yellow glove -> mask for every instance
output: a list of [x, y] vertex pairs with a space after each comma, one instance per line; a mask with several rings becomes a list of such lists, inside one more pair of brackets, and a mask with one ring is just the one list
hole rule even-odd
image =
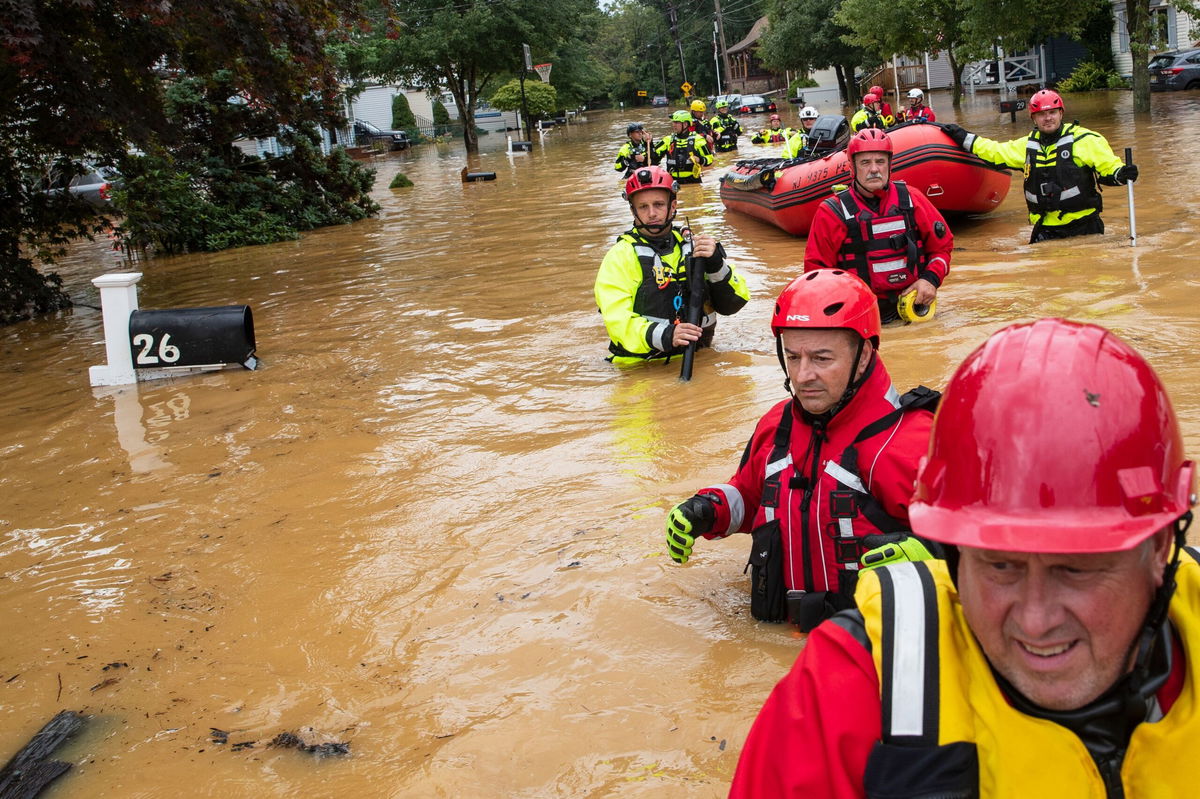
[[[871, 549], [861, 556], [860, 563], [862, 570], [869, 570], [893, 563], [934, 559], [934, 555], [930, 552], [918, 538], [908, 535], [892, 536], [898, 539]], [[873, 536], [867, 536], [868, 541]]]

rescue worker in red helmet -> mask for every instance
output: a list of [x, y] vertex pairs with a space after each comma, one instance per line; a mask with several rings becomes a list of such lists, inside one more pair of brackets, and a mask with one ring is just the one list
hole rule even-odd
[[798, 132], [790, 127], [784, 127], [779, 114], [771, 114], [769, 118], [769, 126], [753, 136], [750, 141], [757, 144], [780, 143], [785, 142]]
[[873, 85], [868, 90], [868, 92], [875, 95], [879, 100], [881, 114], [886, 117], [890, 117], [894, 119], [893, 108], [887, 100], [887, 92], [881, 85]]
[[889, 178], [893, 144], [885, 132], [867, 128], [853, 135], [846, 151], [853, 178], [852, 185], [822, 202], [815, 213], [805, 248], [804, 270], [838, 268], [852, 271], [871, 287], [878, 299], [884, 323], [899, 318], [899, 296], [913, 292], [913, 307], [930, 309], [950, 268], [953, 236], [940, 212], [916, 189]]
[[791, 621], [806, 632], [837, 611], [851, 606], [861, 555], [876, 546], [880, 535], [918, 553], [909, 557], [929, 557], [919, 541], [908, 536], [907, 510], [919, 459], [926, 449], [937, 393], [922, 387], [900, 396], [879, 356], [880, 319], [874, 295], [854, 274], [840, 270], [821, 270], [796, 277], [777, 298], [771, 326], [790, 398], [778, 403], [758, 422], [737, 470], [727, 483], [706, 487], [668, 512], [665, 535], [670, 556], [680, 564], [688, 562], [697, 538], [722, 538], [734, 533], [751, 533], [751, 611], [756, 619], [773, 622]]
[[960, 146], [987, 162], [1024, 171], [1024, 192], [1032, 229], [1030, 243], [1105, 232], [1101, 216], [1102, 200], [1097, 184], [1118, 186], [1137, 181], [1137, 165], [1122, 163], [1103, 136], [1074, 122], [1064, 124], [1064, 106], [1061, 95], [1043, 88], [1030, 98], [1029, 108], [1035, 128], [1028, 135], [1005, 142], [999, 142], [973, 133], [955, 124], [943, 126], [945, 131]]
[[[734, 265], [726, 260], [724, 249], [711, 235], [699, 234], [691, 237], [672, 224], [677, 214], [677, 183], [665, 169], [657, 166], [637, 168], [626, 183], [623, 196], [629, 203], [634, 223], [605, 255], [595, 281], [594, 294], [610, 339], [608, 361], [621, 365], [668, 360], [696, 340], [702, 347], [711, 345], [717, 314], [730, 315], [741, 309], [749, 299], [749, 290]], [[705, 315], [700, 326], [682, 322], [688, 301], [687, 262], [691, 255], [704, 259]]]
[[857, 132], [864, 129], [871, 128], [882, 130], [893, 125], [895, 120], [890, 114], [884, 113], [881, 109], [880, 96], [873, 93], [869, 93], [863, 96], [862, 105], [850, 119], [850, 127], [852, 132]]
[[926, 796], [1043, 797], [1187, 797], [1196, 794], [1190, 763], [1200, 731], [1200, 560], [1184, 540], [1195, 498], [1194, 463], [1186, 461], [1179, 426], [1163, 385], [1142, 357], [1102, 327], [1048, 319], [1004, 328], [965, 359], [945, 390], [909, 512], [914, 531], [945, 546], [945, 560], [895, 564], [863, 573], [856, 596], [858, 607], [814, 631], [791, 671], [775, 688], [754, 722], [735, 773], [730, 796], [909, 797]]

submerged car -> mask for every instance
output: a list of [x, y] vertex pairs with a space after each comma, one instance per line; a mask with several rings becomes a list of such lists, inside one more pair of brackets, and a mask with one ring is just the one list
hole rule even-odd
[[42, 184], [46, 193], [68, 193], [97, 209], [104, 209], [110, 207], [112, 203], [111, 192], [121, 186], [121, 180], [118, 171], [113, 167], [92, 165], [84, 163], [84, 174], [73, 175], [68, 172], [51, 172]]
[[777, 110], [776, 103], [761, 95], [743, 95], [740, 100], [740, 104], [737, 108], [738, 113], [744, 114], [773, 112]]
[[665, 95], [657, 95], [652, 98], [651, 103], [652, 107], [666, 107], [669, 103], [668, 97]]
[[393, 151], [407, 149], [410, 145], [410, 140], [406, 131], [384, 130], [365, 120], [357, 119], [354, 122], [354, 129], [356, 140], [360, 145], [365, 144]]
[[1149, 63], [1150, 84], [1151, 91], [1188, 90], [1200, 88], [1200, 49], [1190, 49], [1157, 54]]

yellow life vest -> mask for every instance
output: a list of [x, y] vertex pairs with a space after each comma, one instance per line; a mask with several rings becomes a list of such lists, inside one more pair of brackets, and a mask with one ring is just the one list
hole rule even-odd
[[[1009, 799], [1046, 796], [1055, 799], [1104, 799], [1106, 793], [1101, 775], [1083, 742], [1067, 727], [1022, 713], [1007, 702], [977, 641], [967, 625], [944, 560], [899, 564], [862, 573], [856, 592], [880, 682], [884, 741], [875, 750], [904, 749], [893, 763], [907, 761], [910, 767], [874, 778], [887, 780], [887, 797], [932, 796], [927, 785], [908, 794], [900, 783], [908, 775], [956, 771], [955, 785], [939, 784], [943, 796], [976, 796]], [[1181, 694], [1164, 717], [1135, 727], [1120, 770], [1126, 797], [1188, 797], [1197, 795], [1196, 780], [1189, 767], [1200, 736], [1200, 565], [1194, 550], [1183, 553], [1168, 614], [1185, 652], [1186, 674]], [[867, 765], [867, 795], [871, 797], [872, 765]]]

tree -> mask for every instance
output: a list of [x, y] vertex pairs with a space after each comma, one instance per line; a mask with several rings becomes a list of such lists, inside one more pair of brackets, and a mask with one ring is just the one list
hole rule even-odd
[[[554, 86], [544, 83], [539, 80], [527, 80], [524, 87], [527, 110], [530, 118], [526, 119], [526, 130], [532, 130], [531, 121], [552, 115], [558, 108], [557, 92]], [[515, 78], [499, 88], [489, 101], [492, 106], [502, 111], [520, 111], [522, 107], [522, 99], [520, 81]]]
[[500, 3], [483, 0], [398, 0], [376, 5], [371, 13], [373, 25], [355, 36], [356, 51], [344, 54], [343, 63], [351, 78], [410, 79], [434, 96], [448, 89], [454, 99], [464, 131], [464, 141], [468, 152], [478, 152], [478, 141], [474, 117], [476, 105], [493, 80], [521, 69], [523, 58], [522, 44], [528, 44], [538, 57], [551, 51], [557, 44], [572, 35], [585, 13], [596, 8], [596, 0], [557, 0], [551, 4], [535, 0], [506, 0]]
[[772, 0], [768, 8], [768, 28], [760, 41], [759, 54], [766, 65], [778, 71], [793, 70], [806, 72], [832, 67], [836, 74], [843, 103], [854, 106], [856, 99], [854, 80], [854, 68], [874, 58], [863, 47], [846, 45], [844, 38], [852, 32], [835, 21], [835, 14], [840, 6], [838, 0], [831, 3], [826, 0]]
[[395, 130], [414, 130], [417, 126], [415, 116], [411, 109], [406, 96], [402, 93], [398, 93], [392, 97], [392, 116], [391, 127]]
[[0, 0], [0, 321], [7, 322], [70, 304], [53, 277], [42, 277], [34, 262], [51, 263], [69, 240], [94, 233], [105, 221], [91, 219], [69, 198], [44, 195], [42, 178], [51, 169], [82, 173], [84, 160], [115, 164], [131, 146], [146, 150], [178, 134], [164, 114], [162, 81], [184, 75], [206, 75], [227, 67], [242, 95], [271, 114], [275, 125], [333, 124], [339, 108], [337, 77], [325, 53], [325, 44], [359, 19], [357, 0], [247, 0], [235, 3], [164, 3], [153, 0], [78, 0], [68, 3], [39, 0]]
[[883, 55], [897, 54], [918, 56], [923, 52], [946, 52], [954, 77], [954, 104], [958, 106], [962, 94], [961, 71], [967, 61], [984, 56], [997, 44], [1010, 52], [1020, 50], [1056, 35], [1077, 35], [1091, 13], [1095, 0], [1057, 0], [1052, 5], [1038, 0], [1007, 0], [1002, 4], [991, 0], [844, 0], [835, 19], [850, 31], [843, 41], [871, 49]]
[[[1151, 17], [1151, 0], [1127, 0], [1126, 4], [1132, 69], [1133, 108], [1136, 113], [1150, 113], [1149, 65], [1151, 50], [1155, 43], [1156, 34]], [[1200, 18], [1200, 4], [1187, 0], [1171, 0], [1169, 5], [1174, 7], [1180, 12], [1189, 14], [1195, 19]]]

